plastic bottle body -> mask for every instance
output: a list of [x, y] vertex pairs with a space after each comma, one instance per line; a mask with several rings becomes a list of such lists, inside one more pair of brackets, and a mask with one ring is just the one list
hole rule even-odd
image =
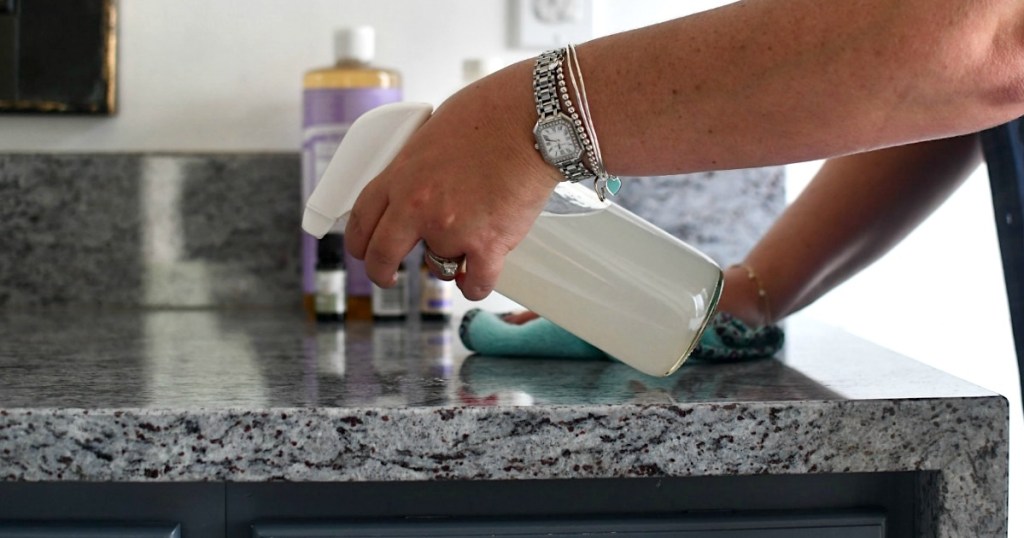
[[632, 213], [614, 204], [601, 204], [591, 190], [579, 185], [562, 184], [555, 191], [554, 198], [567, 194], [583, 199], [587, 206], [542, 212], [528, 234], [508, 256], [496, 289], [508, 297], [533, 310], [613, 356], [650, 375], [663, 376], [674, 372], [689, 354], [714, 312], [722, 288], [722, 271], [716, 264], [700, 252]]

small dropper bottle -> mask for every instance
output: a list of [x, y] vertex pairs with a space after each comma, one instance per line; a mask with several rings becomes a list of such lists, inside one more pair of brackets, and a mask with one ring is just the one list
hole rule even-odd
[[419, 289], [420, 293], [419, 308], [419, 314], [422, 321], [448, 321], [452, 318], [455, 290], [455, 282], [440, 280], [431, 273], [425, 259], [420, 266], [419, 275]]
[[389, 288], [382, 288], [373, 284], [372, 295], [372, 302], [373, 320], [378, 321], [394, 321], [406, 319], [408, 314], [409, 300], [408, 272], [403, 261], [399, 266], [395, 285]]
[[344, 320], [346, 309], [346, 293], [345, 289], [346, 275], [344, 261], [344, 250], [342, 234], [333, 232], [327, 234], [317, 242], [317, 260], [315, 270], [315, 278], [316, 290], [314, 302], [316, 320], [322, 322], [336, 322]]

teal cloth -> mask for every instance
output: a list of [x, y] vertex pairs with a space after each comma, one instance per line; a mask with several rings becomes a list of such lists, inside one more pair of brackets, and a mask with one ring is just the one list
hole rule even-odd
[[[508, 323], [499, 315], [474, 308], [465, 314], [459, 329], [460, 338], [467, 349], [487, 356], [566, 358], [589, 359], [608, 359], [608, 355], [545, 318], [538, 318], [520, 325]], [[775, 325], [752, 328], [727, 313], [720, 312], [714, 316], [691, 355], [690, 359], [727, 361], [744, 360], [770, 357], [780, 350], [784, 342], [784, 334], [781, 328]]]

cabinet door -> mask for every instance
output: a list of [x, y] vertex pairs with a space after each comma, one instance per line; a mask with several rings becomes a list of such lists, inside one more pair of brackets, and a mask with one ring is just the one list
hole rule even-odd
[[176, 524], [136, 525], [127, 525], [104, 523], [12, 523], [0, 522], [0, 538], [176, 538], [180, 538], [180, 526]]
[[430, 519], [375, 523], [329, 522], [306, 523], [298, 522], [257, 524], [253, 526], [252, 538], [409, 538], [413, 537], [506, 538], [535, 538], [544, 536], [575, 537], [654, 538], [658, 537], [703, 538], [885, 538], [885, 516], [877, 513], [841, 513], [837, 514], [787, 514], [668, 518], [574, 519], [545, 520], [537, 518], [517, 520], [442, 520]]

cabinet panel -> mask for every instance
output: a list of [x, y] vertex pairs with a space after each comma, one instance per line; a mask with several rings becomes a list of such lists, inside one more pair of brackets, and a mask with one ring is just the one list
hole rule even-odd
[[36, 523], [6, 523], [0, 522], [0, 538], [176, 538], [181, 538], [180, 526], [175, 524], [133, 525], [129, 526], [116, 524], [100, 523], [62, 523], [58, 524]]
[[542, 536], [640, 538], [670, 537], [691, 538], [883, 538], [885, 534], [885, 516], [879, 513], [854, 513], [841, 512], [808, 514], [789, 513], [749, 515], [685, 516], [677, 518], [618, 518], [545, 520], [541, 519], [519, 520], [435, 520], [427, 519], [380, 523], [346, 522], [327, 522], [305, 523], [298, 522], [258, 524], [253, 526], [252, 538], [409, 538], [413, 537], [504, 538], [537, 538]]
[[[811, 514], [874, 513], [886, 515], [885, 534], [867, 534], [892, 538], [917, 535], [913, 520], [917, 474], [909, 473], [874, 474], [661, 478], [562, 480], [454, 481], [387, 483], [252, 483], [227, 485], [227, 538], [251, 538], [254, 524], [268, 537], [270, 532], [292, 532], [297, 530], [264, 525], [285, 523], [396, 522], [492, 521], [591, 521], [611, 515], [632, 521], [700, 514]], [[306, 525], [302, 532], [329, 532]], [[727, 534], [711, 535], [716, 538], [733, 538]], [[813, 536], [830, 537], [824, 531]]]
[[[180, 525], [179, 534], [185, 538], [223, 538], [225, 516], [224, 485], [216, 483], [90, 483], [82, 482], [34, 483], [0, 482], [0, 538], [25, 537], [122, 537], [126, 536], [157, 537], [177, 537], [171, 531]], [[29, 527], [40, 527], [36, 534], [26, 534]], [[145, 531], [141, 534], [125, 533], [126, 529]], [[57, 534], [40, 534], [44, 530]], [[87, 530], [94, 534], [82, 534]]]

